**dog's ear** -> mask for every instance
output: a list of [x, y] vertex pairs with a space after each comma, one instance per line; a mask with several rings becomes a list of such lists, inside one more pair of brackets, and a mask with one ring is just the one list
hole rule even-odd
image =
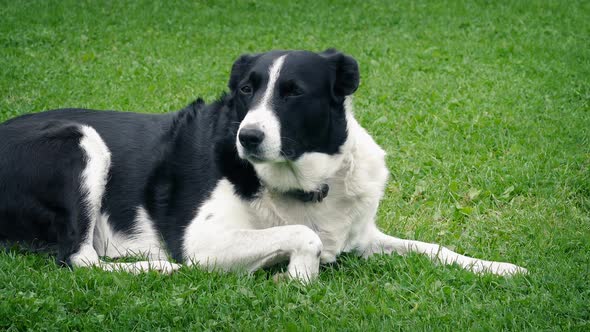
[[333, 93], [337, 96], [343, 97], [353, 94], [357, 89], [359, 85], [359, 68], [356, 60], [350, 56], [344, 54], [334, 49], [328, 49], [318, 54], [326, 59], [327, 59], [334, 73], [335, 81], [334, 79]]
[[245, 72], [249, 69], [254, 62], [260, 55], [258, 54], [244, 54], [239, 57], [234, 63], [231, 70], [228, 86], [231, 91], [236, 90], [237, 86]]

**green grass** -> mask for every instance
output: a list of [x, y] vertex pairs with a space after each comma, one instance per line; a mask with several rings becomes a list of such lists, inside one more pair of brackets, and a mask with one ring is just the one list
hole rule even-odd
[[530, 275], [511, 279], [474, 275], [454, 267], [433, 266], [425, 257], [377, 257], [365, 261], [352, 256], [342, 257], [335, 265], [324, 268], [317, 282], [305, 287], [293, 283], [273, 284], [270, 272], [261, 271], [251, 276], [211, 273], [185, 268], [170, 277], [150, 273], [138, 276], [81, 269], [72, 272], [54, 265], [52, 257], [13, 251], [0, 254], [0, 329], [97, 330], [163, 329], [292, 330], [589, 330], [590, 322], [590, 3], [586, 1], [482, 1], [449, 3], [421, 1], [286, 1], [274, 4], [260, 1], [183, 3], [119, 2], [97, 5], [92, 1], [0, 1], [0, 121], [25, 113], [69, 106], [154, 112], [177, 110], [199, 95], [211, 101], [225, 89], [231, 64], [240, 54], [279, 48], [321, 50], [334, 46], [354, 56], [360, 63], [362, 83], [355, 99], [357, 117], [387, 152], [391, 177], [377, 220], [389, 234], [443, 244], [467, 255], [516, 263], [529, 268]]

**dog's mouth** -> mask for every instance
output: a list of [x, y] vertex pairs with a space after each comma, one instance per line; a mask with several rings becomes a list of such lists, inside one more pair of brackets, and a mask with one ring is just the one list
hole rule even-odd
[[255, 154], [250, 153], [245, 155], [245, 159], [252, 163], [257, 164], [268, 162], [267, 160], [256, 154]]
[[282, 158], [277, 159], [275, 158], [269, 158], [263, 153], [262, 153], [255, 151], [244, 151], [242, 158], [243, 159], [253, 164], [275, 163], [278, 163], [286, 161]]
[[253, 164], [274, 163], [283, 163], [293, 161], [290, 157], [291, 155], [281, 152], [278, 157], [270, 157], [262, 151], [256, 150], [250, 151], [243, 149], [240, 155], [241, 158]]

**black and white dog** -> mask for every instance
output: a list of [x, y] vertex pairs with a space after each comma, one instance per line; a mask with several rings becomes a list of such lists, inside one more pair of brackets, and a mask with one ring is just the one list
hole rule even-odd
[[[469, 258], [435, 244], [399, 239], [380, 232], [375, 225], [376, 212], [388, 177], [383, 151], [353, 117], [350, 97], [359, 86], [359, 71], [355, 59], [334, 50], [319, 53], [300, 51], [277, 51], [240, 57], [233, 65], [229, 81], [230, 92], [208, 106], [198, 100], [178, 112], [160, 115], [78, 109], [61, 109], [18, 117], [0, 125], [0, 239], [22, 241], [41, 240], [58, 244], [58, 260], [74, 267], [97, 266], [107, 270], [120, 269], [133, 272], [152, 269], [168, 272], [178, 268], [169, 258], [188, 265], [194, 264], [210, 269], [251, 271], [283, 261], [289, 261], [286, 276], [308, 282], [318, 274], [320, 263], [332, 263], [341, 252], [353, 252], [365, 258], [377, 253], [399, 253], [418, 252], [445, 264], [455, 263], [469, 270], [508, 275], [527, 271], [512, 264]], [[115, 257], [142, 255], [147, 260], [133, 263], [102, 262], [100, 256]]]

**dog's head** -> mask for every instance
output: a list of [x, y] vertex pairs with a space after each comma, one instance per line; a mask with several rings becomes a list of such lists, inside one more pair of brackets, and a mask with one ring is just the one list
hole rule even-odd
[[243, 118], [236, 136], [236, 145], [239, 156], [252, 164], [261, 180], [267, 185], [280, 190], [302, 189], [313, 190], [336, 170], [341, 160], [341, 148], [347, 139], [347, 118], [345, 108], [345, 97], [355, 92], [359, 84], [359, 74], [357, 62], [351, 57], [334, 50], [328, 50], [321, 53], [316, 53], [305, 51], [276, 51], [252, 55], [243, 55], [233, 64], [229, 85], [234, 107]]

